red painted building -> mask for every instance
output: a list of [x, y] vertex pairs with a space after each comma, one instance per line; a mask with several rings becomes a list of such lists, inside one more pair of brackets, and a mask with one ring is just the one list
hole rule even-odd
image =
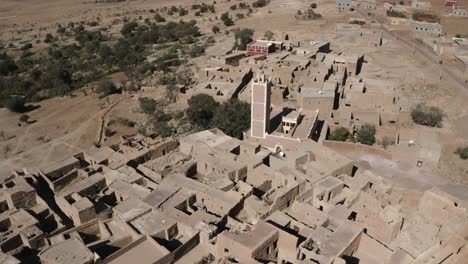
[[282, 50], [282, 43], [280, 42], [275, 41], [257, 40], [247, 44], [247, 53], [249, 56], [258, 55], [265, 55]]
[[456, 6], [456, 0], [446, 0], [445, 2], [445, 6]]

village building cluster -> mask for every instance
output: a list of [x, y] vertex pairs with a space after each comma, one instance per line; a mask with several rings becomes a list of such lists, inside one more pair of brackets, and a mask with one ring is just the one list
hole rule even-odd
[[[338, 14], [345, 15], [356, 14], [361, 16], [358, 18], [351, 18], [349, 23], [337, 23], [336, 35], [353, 34], [360, 32], [361, 36], [369, 35], [368, 32], [384, 29], [389, 35], [393, 34], [397, 41], [397, 35], [409, 30], [410, 38], [404, 37], [406, 43], [415, 42], [412, 53], [421, 44], [422, 49], [430, 48], [432, 54], [441, 64], [456, 65], [453, 69], [465, 83], [468, 83], [467, 61], [462, 58], [468, 56], [467, 40], [468, 36], [465, 31], [460, 29], [465, 29], [468, 22], [468, 13], [466, 5], [463, 1], [451, 0], [446, 0], [443, 4], [442, 9], [434, 7], [430, 1], [420, 1], [420, 0], [393, 2], [389, 1], [378, 5], [376, 1], [372, 0], [336, 0], [336, 7]], [[380, 17], [387, 18], [382, 22]], [[440, 79], [444, 78], [440, 73]]]
[[[184, 90], [184, 94], [208, 93], [221, 102], [235, 97], [251, 102], [251, 128], [244, 133], [244, 140], [233, 138], [216, 129], [202, 131], [178, 139], [152, 139], [137, 135], [125, 137], [116, 145], [86, 149], [49, 166], [15, 171], [2, 182], [0, 259], [5, 263], [83, 264], [100, 263], [276, 263], [287, 264], [311, 263], [330, 264], [361, 263], [443, 263], [464, 264], [468, 258], [468, 220], [465, 202], [435, 187], [422, 193], [406, 191], [334, 150], [338, 148], [365, 147], [360, 144], [328, 141], [327, 136], [339, 126], [352, 132], [365, 124], [375, 125], [378, 139], [387, 138], [407, 149], [403, 153], [415, 152], [420, 154], [401, 158], [414, 163], [438, 158], [421, 144], [417, 145], [419, 133], [409, 128], [410, 117], [398, 104], [398, 95], [383, 81], [361, 77], [366, 65], [365, 54], [346, 54], [337, 50], [327, 41], [290, 41], [286, 38], [282, 41], [257, 40], [249, 44], [246, 52], [235, 52], [213, 57], [198, 73], [200, 85]], [[382, 46], [382, 34], [376, 29], [359, 29], [354, 37], [375, 40], [368, 45]], [[377, 153], [382, 149], [367, 146]]]
[[177, 142], [170, 140], [159, 141], [137, 136], [124, 138], [120, 144], [85, 150], [48, 167], [15, 172], [2, 183], [2, 238], [0, 243], [2, 263], [62, 263], [77, 264], [100, 263], [348, 263], [354, 259], [366, 263], [464, 263], [468, 255], [466, 240], [468, 233], [467, 213], [464, 202], [438, 189], [432, 189], [412, 198], [380, 176], [357, 166], [353, 161], [310, 139], [281, 152], [273, 152], [252, 140], [240, 141], [214, 129], [199, 132], [182, 138]]

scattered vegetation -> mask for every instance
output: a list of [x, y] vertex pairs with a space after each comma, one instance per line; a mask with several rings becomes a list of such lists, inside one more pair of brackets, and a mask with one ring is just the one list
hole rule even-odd
[[317, 13], [311, 8], [310, 8], [305, 11], [307, 12], [303, 12], [300, 10], [298, 10], [296, 16], [295, 14], [296, 19], [301, 20], [313, 20], [322, 18], [322, 15], [318, 13]]
[[372, 145], [376, 142], [375, 137], [376, 130], [375, 126], [374, 126], [370, 124], [365, 124], [359, 129], [358, 129], [356, 138], [358, 142], [368, 145]]
[[437, 107], [432, 106], [428, 106], [423, 103], [421, 103], [412, 108], [411, 112], [411, 116], [413, 120], [416, 124], [433, 127], [441, 127], [443, 118], [445, 115], [441, 109]]
[[[125, 72], [132, 80], [137, 82], [156, 70], [163, 71], [168, 71], [171, 67], [180, 65], [183, 61], [184, 53], [179, 53], [185, 49], [185, 45], [195, 42], [200, 33], [195, 21], [168, 22], [167, 24], [157, 24], [165, 19], [156, 13], [155, 18], [156, 22], [147, 21], [143, 24], [133, 21], [126, 21], [121, 30], [122, 36], [112, 41], [101, 29], [88, 30], [81, 24], [69, 23], [64, 33], [75, 39], [75, 43], [61, 45], [51, 33], [47, 34], [45, 43], [50, 43], [46, 53], [30, 54], [15, 60], [4, 51], [0, 51], [0, 103], [0, 107], [6, 106], [7, 101], [22, 100], [26, 102], [39, 101], [47, 98], [66, 95], [88, 83], [104, 78], [110, 74], [121, 71]], [[145, 61], [145, 51], [154, 44], [168, 44], [172, 45], [152, 63]], [[113, 92], [112, 89], [103, 88], [101, 92], [105, 96]], [[185, 56], [190, 56], [188, 51]]]
[[338, 141], [346, 141], [351, 138], [352, 138], [352, 134], [346, 128], [342, 127], [339, 127], [334, 130], [334, 131], [330, 133], [329, 138], [329, 140]]

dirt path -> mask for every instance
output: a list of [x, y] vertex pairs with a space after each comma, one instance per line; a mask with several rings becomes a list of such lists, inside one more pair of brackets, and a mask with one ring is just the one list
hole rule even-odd
[[125, 97], [113, 103], [100, 115], [100, 119], [98, 131], [97, 139], [96, 141], [98, 145], [101, 145], [105, 139], [106, 138], [105, 133], [105, 128], [106, 128], [109, 121], [108, 118], [108, 114], [118, 105], [124, 101], [128, 100], [131, 98], [129, 97]]

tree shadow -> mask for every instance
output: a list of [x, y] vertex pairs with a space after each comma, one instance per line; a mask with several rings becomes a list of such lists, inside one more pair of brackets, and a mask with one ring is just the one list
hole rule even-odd
[[22, 113], [26, 113], [31, 112], [35, 110], [40, 108], [42, 106], [38, 105], [33, 105], [29, 104], [31, 105], [25, 105], [21, 112]]

